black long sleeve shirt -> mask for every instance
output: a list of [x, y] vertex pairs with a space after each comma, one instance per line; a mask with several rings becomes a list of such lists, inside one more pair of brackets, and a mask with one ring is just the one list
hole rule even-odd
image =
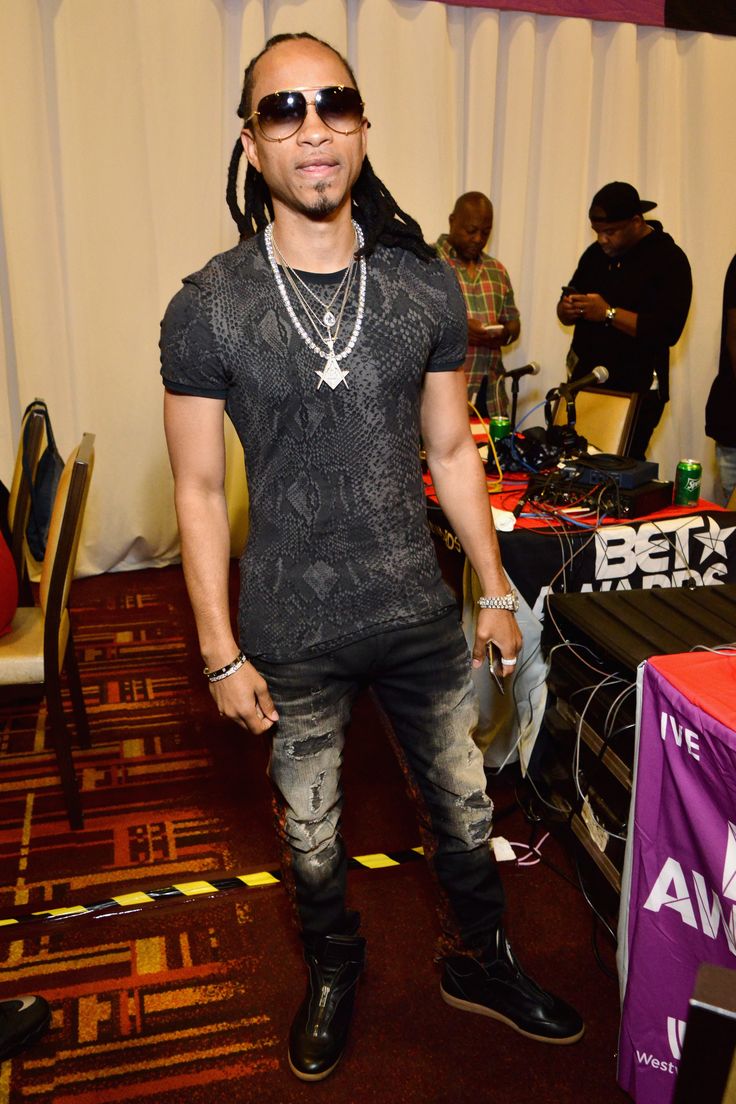
[[692, 295], [692, 280], [689, 262], [684, 252], [657, 222], [649, 223], [653, 230], [625, 253], [616, 257], [608, 257], [596, 241], [585, 251], [570, 282], [581, 293], [598, 293], [610, 306], [635, 312], [638, 316], [636, 337], [631, 337], [611, 326], [582, 320], [575, 325], [572, 349], [577, 359], [572, 378], [579, 378], [602, 364], [609, 370], [608, 389], [639, 392], [649, 390], [656, 370], [661, 398], [666, 401], [669, 397], [669, 348], [679, 340], [687, 319]]

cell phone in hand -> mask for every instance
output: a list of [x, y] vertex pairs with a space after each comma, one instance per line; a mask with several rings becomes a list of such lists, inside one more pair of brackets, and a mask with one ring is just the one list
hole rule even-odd
[[561, 289], [563, 296], [569, 296], [573, 295], [578, 294], [578, 290], [574, 286], [570, 285], [564, 285]]
[[483, 324], [483, 329], [487, 332], [491, 334], [500, 334], [504, 332], [504, 324]]
[[490, 642], [486, 645], [488, 657], [490, 674], [498, 689], [501, 694], [505, 693], [501, 650], [495, 642]]

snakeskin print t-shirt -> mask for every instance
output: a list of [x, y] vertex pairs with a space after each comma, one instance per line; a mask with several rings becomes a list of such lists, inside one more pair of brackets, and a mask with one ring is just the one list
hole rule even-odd
[[[201, 271], [187, 278], [164, 314], [161, 343], [163, 382], [171, 392], [222, 399], [244, 448], [250, 500], [250, 529], [241, 561], [239, 636], [244, 652], [276, 663], [311, 657], [378, 632], [433, 620], [455, 604], [440, 574], [427, 523], [419, 457], [419, 407], [424, 372], [453, 370], [464, 362], [467, 338], [465, 307], [454, 275], [442, 261], [423, 262], [404, 250], [378, 246], [368, 261], [364, 319], [355, 348], [339, 365], [348, 375], [335, 389], [319, 381], [326, 362], [309, 348], [286, 312], [259, 235], [210, 261]], [[357, 271], [335, 346], [338, 354], [349, 340], [356, 319], [359, 281]], [[329, 302], [343, 275], [310, 276], [299, 273], [322, 302]], [[305, 330], [309, 320], [290, 294]]]

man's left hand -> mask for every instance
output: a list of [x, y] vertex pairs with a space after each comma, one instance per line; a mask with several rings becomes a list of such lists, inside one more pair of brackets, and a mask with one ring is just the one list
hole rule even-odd
[[575, 316], [574, 320], [583, 320], [591, 322], [604, 322], [609, 305], [599, 294], [595, 293], [571, 295], [565, 301], [570, 304]]
[[503, 676], [508, 677], [514, 674], [517, 660], [523, 646], [523, 638], [514, 614], [505, 610], [480, 609], [477, 621], [472, 663], [473, 668], [478, 668], [487, 662], [487, 648], [490, 643], [495, 643], [500, 649], [503, 662]]

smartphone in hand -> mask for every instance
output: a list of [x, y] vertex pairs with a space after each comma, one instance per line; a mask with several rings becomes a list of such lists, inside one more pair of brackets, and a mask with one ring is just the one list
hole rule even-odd
[[501, 694], [505, 692], [501, 649], [494, 642], [490, 642], [486, 645], [488, 657], [490, 674], [498, 689]]
[[569, 296], [573, 295], [578, 294], [578, 290], [574, 286], [570, 285], [564, 285], [561, 289], [563, 296]]

